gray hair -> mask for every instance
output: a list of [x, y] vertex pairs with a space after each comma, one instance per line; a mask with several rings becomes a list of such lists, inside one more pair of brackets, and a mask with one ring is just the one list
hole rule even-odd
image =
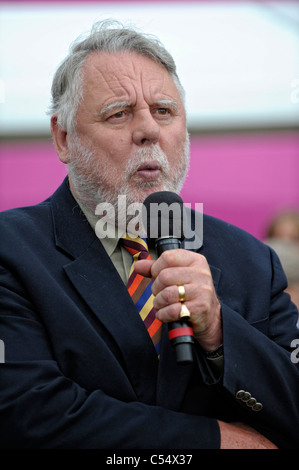
[[60, 65], [54, 76], [51, 90], [52, 96], [52, 100], [48, 115], [58, 114], [58, 125], [69, 132], [74, 132], [76, 127], [76, 116], [78, 107], [83, 95], [83, 79], [82, 68], [88, 56], [95, 51], [113, 53], [121, 51], [131, 51], [147, 57], [163, 65], [173, 79], [182, 100], [184, 103], [184, 91], [177, 74], [175, 62], [170, 54], [156, 37], [138, 32], [131, 27], [126, 27], [116, 20], [106, 20], [94, 23], [89, 35], [85, 38], [81, 36], [74, 41], [70, 47], [69, 54]]

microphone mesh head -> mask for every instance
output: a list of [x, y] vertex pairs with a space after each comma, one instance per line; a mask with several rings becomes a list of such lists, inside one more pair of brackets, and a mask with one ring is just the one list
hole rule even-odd
[[148, 240], [155, 242], [156, 239], [163, 238], [177, 238], [182, 241], [184, 238], [186, 218], [186, 212], [183, 201], [180, 196], [175, 193], [167, 191], [161, 191], [159, 192], [153, 193], [144, 200], [142, 211], [143, 223], [146, 230]]

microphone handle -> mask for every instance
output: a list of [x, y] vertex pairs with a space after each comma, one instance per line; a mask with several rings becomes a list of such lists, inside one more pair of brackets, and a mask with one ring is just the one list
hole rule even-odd
[[[168, 327], [170, 343], [174, 347], [176, 358], [176, 363], [182, 365], [189, 364], [193, 363], [193, 345], [194, 341], [192, 325], [187, 319], [183, 318], [177, 321], [168, 323]], [[177, 238], [159, 238], [161, 239], [156, 239], [155, 243], [157, 251], [158, 257], [165, 251], [170, 249], [174, 249], [181, 248], [181, 241]]]

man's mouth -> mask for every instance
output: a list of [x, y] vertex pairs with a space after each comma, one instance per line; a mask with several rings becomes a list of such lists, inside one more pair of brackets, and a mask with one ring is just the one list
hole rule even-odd
[[153, 181], [158, 179], [161, 174], [162, 169], [160, 164], [156, 161], [150, 161], [142, 164], [137, 168], [137, 170], [136, 174], [141, 178], [144, 180], [149, 181]]

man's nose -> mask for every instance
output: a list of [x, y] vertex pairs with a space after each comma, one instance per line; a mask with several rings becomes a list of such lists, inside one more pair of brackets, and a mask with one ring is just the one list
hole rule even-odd
[[149, 110], [142, 110], [134, 116], [133, 125], [133, 133], [132, 131], [133, 142], [138, 146], [147, 144], [148, 143], [158, 143], [160, 136], [160, 126], [154, 118]]

